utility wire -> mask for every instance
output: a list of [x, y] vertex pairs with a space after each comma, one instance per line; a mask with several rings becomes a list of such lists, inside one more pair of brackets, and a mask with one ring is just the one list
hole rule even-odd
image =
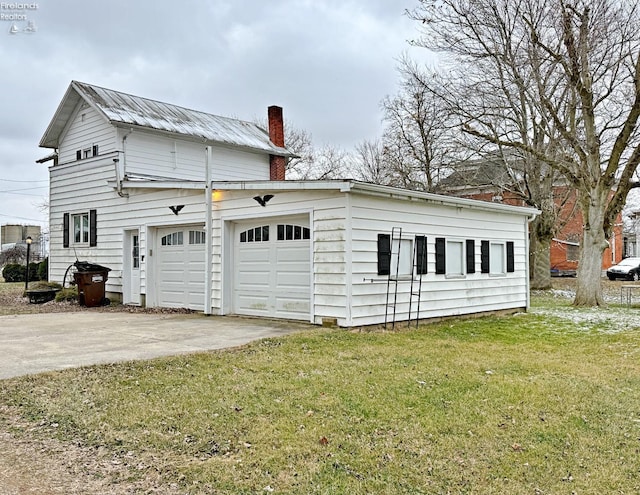
[[2, 179], [0, 177], [0, 181], [5, 182], [24, 183], [37, 183], [48, 182], [48, 180], [20, 180]]

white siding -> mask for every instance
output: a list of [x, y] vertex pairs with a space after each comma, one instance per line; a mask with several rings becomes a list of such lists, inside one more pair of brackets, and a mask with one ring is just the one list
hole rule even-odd
[[[354, 194], [352, 212], [353, 238], [352, 325], [361, 325], [384, 322], [387, 288], [387, 277], [377, 275], [377, 234], [382, 233], [390, 234], [393, 227], [402, 227], [403, 237], [413, 240], [416, 235], [427, 235], [427, 249], [428, 273], [423, 275], [420, 308], [420, 318], [460, 315], [473, 313], [527, 307], [527, 284], [526, 221], [525, 216], [416, 202], [380, 199]], [[465, 241], [470, 238], [475, 241], [476, 272], [456, 278], [435, 273], [435, 237]], [[480, 244], [482, 240], [506, 242], [514, 241], [515, 272], [497, 276], [480, 273]], [[410, 281], [400, 281], [397, 286], [396, 321], [405, 320], [408, 315], [410, 292]], [[417, 298], [413, 298], [412, 317], [415, 318]], [[392, 282], [391, 289], [396, 289]]]
[[61, 144], [59, 150], [59, 163], [63, 164], [76, 161], [76, 152], [93, 146], [98, 144], [100, 156], [101, 155], [115, 151], [117, 146], [115, 129], [102, 117], [94, 110], [85, 103], [81, 102], [70, 120], [66, 129], [61, 139]]
[[[310, 210], [311, 219], [313, 287], [312, 320], [320, 324], [324, 318], [336, 318], [341, 327], [384, 323], [387, 291], [387, 276], [377, 276], [377, 237], [379, 233], [390, 234], [393, 227], [402, 227], [405, 238], [414, 239], [415, 235], [427, 235], [428, 272], [423, 278], [420, 313], [421, 319], [527, 307], [527, 230], [526, 217], [520, 214], [489, 212], [474, 208], [446, 206], [419, 201], [389, 199], [362, 194], [330, 191], [224, 191], [217, 193], [214, 203], [214, 262], [212, 306], [223, 312], [221, 305], [223, 272], [219, 260], [228, 256], [222, 246], [220, 219], [252, 218], [262, 215], [281, 215]], [[435, 237], [465, 241], [472, 238], [475, 242], [476, 273], [456, 278], [435, 274]], [[480, 244], [482, 240], [505, 242], [514, 241], [515, 272], [497, 276], [480, 273]], [[408, 313], [410, 282], [398, 282], [396, 321], [406, 320]], [[266, 192], [274, 193], [274, 197], [265, 208], [258, 205], [252, 197]], [[417, 302], [414, 298], [412, 312], [414, 318]]]
[[[140, 174], [150, 176], [191, 180], [204, 180], [206, 149], [205, 143], [171, 137], [138, 130], [131, 132], [127, 130], [120, 130], [121, 149], [125, 151], [126, 173], [132, 175]], [[259, 154], [218, 146], [213, 146], [212, 180], [258, 180], [269, 179], [269, 155]]]
[[[107, 292], [122, 293], [123, 231], [132, 228], [140, 228], [140, 253], [146, 257], [141, 263], [141, 292], [148, 295], [147, 284], [149, 267], [152, 263], [149, 250], [149, 227], [189, 224], [201, 224], [204, 218], [204, 195], [203, 191], [183, 190], [128, 190], [129, 198], [119, 197], [115, 190], [107, 185], [107, 180], [114, 180], [114, 167], [110, 159], [89, 160], [85, 163], [62, 165], [50, 168], [50, 227], [51, 231], [50, 246], [50, 276], [53, 281], [62, 282], [65, 270], [77, 259], [97, 263], [112, 268], [106, 287]], [[64, 213], [79, 213], [91, 209], [97, 209], [97, 247], [81, 246], [63, 248], [62, 230]], [[177, 217], [168, 206], [185, 205]]]

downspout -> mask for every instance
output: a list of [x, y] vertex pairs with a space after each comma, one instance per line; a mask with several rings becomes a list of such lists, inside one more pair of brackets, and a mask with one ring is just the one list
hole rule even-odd
[[206, 238], [205, 249], [205, 272], [204, 295], [205, 299], [204, 304], [204, 315], [212, 315], [212, 225], [212, 205], [213, 207], [211, 184], [212, 184], [211, 177], [212, 147], [207, 146], [205, 160], [205, 206], [206, 210], [205, 225], [205, 234]]
[[122, 141], [122, 165], [120, 167], [119, 158], [114, 159], [114, 162], [116, 170], [116, 188], [117, 192], [120, 197], [128, 198], [130, 194], [122, 192], [122, 188], [123, 182], [126, 176], [126, 140], [128, 136], [133, 132], [133, 129], [129, 129], [129, 131], [123, 136]]
[[525, 234], [524, 238], [525, 242], [525, 265], [526, 294], [526, 306], [525, 311], [529, 312], [530, 306], [530, 258], [529, 254], [530, 250], [529, 231], [529, 224], [539, 215], [536, 213], [526, 216], [525, 219]]

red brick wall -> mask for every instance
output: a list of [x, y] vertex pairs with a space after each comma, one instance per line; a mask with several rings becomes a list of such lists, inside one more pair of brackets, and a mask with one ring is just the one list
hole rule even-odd
[[[561, 241], [580, 242], [582, 235], [583, 218], [580, 209], [576, 207], [577, 195], [573, 189], [564, 187], [558, 187], [555, 192], [556, 205], [560, 208], [559, 218], [564, 224], [560, 231], [556, 233], [555, 238]], [[611, 245], [604, 251], [602, 261], [602, 268], [606, 269], [622, 260], [623, 251], [622, 218], [620, 213], [616, 220], [612, 237], [609, 241]], [[578, 261], [567, 260], [567, 254], [568, 244], [554, 241], [551, 245], [550, 259], [551, 269], [566, 270], [577, 270]], [[507, 193], [503, 193], [501, 203], [517, 206], [524, 206], [524, 201], [514, 195]], [[492, 201], [495, 194], [494, 192], [479, 192], [463, 196], [468, 198], [486, 201]]]

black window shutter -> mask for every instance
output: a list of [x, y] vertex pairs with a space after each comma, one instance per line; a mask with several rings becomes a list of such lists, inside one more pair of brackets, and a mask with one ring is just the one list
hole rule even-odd
[[435, 274], [446, 274], [446, 249], [445, 238], [435, 238], [436, 265]]
[[98, 149], [99, 151], [98, 145], [93, 145], [92, 148], [92, 156], [98, 156]]
[[68, 248], [69, 246], [69, 224], [70, 218], [69, 213], [64, 213], [63, 216], [63, 247]]
[[426, 236], [415, 236], [416, 248], [416, 258], [415, 262], [416, 266], [416, 275], [427, 274], [427, 240]]
[[388, 234], [378, 234], [377, 247], [377, 267], [378, 275], [390, 275], [391, 257], [391, 236]]
[[507, 258], [507, 273], [511, 273], [515, 271], [514, 260], [514, 242], [510, 241], [509, 240], [506, 244]]
[[490, 269], [489, 256], [490, 245], [489, 241], [483, 240], [481, 243], [481, 273], [489, 273]]
[[466, 242], [466, 272], [470, 274], [475, 273], [475, 241], [469, 238]]
[[77, 150], [76, 153], [76, 158], [77, 160], [81, 160], [82, 158], [82, 152], [81, 150]]
[[93, 209], [89, 211], [89, 243], [91, 247], [97, 246], [97, 210]]

